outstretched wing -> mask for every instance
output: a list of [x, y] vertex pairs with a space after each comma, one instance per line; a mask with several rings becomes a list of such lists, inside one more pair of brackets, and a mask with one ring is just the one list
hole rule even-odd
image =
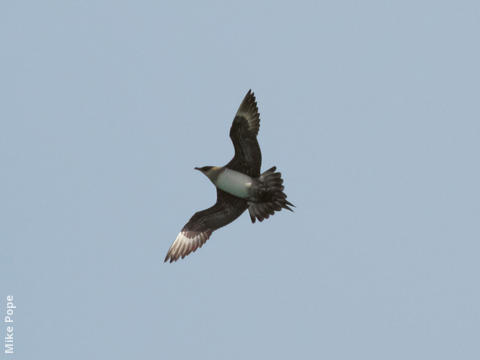
[[217, 200], [216, 204], [209, 208], [195, 213], [183, 228], [171, 246], [165, 258], [164, 262], [176, 262], [179, 258], [183, 258], [203, 245], [209, 238], [213, 231], [230, 223], [240, 216], [246, 210], [248, 206], [246, 201], [231, 195], [221, 190], [217, 189]]
[[257, 140], [257, 136], [260, 125], [260, 118], [254, 93], [250, 89], [242, 102], [235, 116], [230, 131], [230, 136], [234, 145], [235, 153], [234, 158], [225, 166], [231, 169], [244, 173], [252, 177], [257, 177], [260, 175], [261, 161], [261, 151]]

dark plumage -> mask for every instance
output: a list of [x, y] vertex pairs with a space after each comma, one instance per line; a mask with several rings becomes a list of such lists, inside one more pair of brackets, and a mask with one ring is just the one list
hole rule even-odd
[[[235, 154], [232, 160], [223, 167], [247, 175], [252, 178], [252, 196], [246, 199], [235, 196], [222, 190], [217, 187], [217, 203], [210, 208], [195, 213], [183, 228], [170, 248], [165, 258], [165, 262], [172, 262], [184, 257], [203, 245], [208, 239], [213, 231], [230, 223], [236, 219], [248, 208], [252, 222], [256, 219], [261, 221], [283, 208], [290, 210], [293, 205], [286, 200], [286, 196], [283, 192], [281, 173], [275, 172], [275, 166], [260, 175], [262, 157], [257, 138], [260, 125], [260, 119], [254, 94], [250, 89], [242, 102], [234, 118], [230, 131], [230, 137], [234, 146]], [[206, 174], [214, 167], [196, 168]]]

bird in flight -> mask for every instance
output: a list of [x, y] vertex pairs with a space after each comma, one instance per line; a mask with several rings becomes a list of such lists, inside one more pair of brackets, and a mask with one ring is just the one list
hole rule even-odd
[[281, 172], [276, 172], [276, 166], [260, 174], [261, 164], [261, 151], [257, 139], [260, 123], [260, 119], [254, 93], [250, 89], [242, 101], [234, 119], [230, 131], [230, 137], [233, 143], [235, 153], [233, 159], [223, 167], [207, 166], [195, 169], [207, 176], [217, 189], [217, 201], [212, 207], [195, 213], [183, 228], [169, 249], [164, 261], [173, 262], [183, 258], [203, 245], [209, 238], [212, 232], [232, 222], [248, 209], [252, 224], [257, 218], [260, 222], [284, 208], [293, 211], [290, 207], [295, 205], [286, 200]]

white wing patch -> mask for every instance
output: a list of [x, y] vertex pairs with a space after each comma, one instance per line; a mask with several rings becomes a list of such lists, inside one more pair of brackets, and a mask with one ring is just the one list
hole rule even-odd
[[164, 261], [165, 262], [169, 261], [170, 263], [176, 261], [180, 258], [184, 259], [183, 258], [198, 248], [202, 247], [204, 243], [208, 240], [212, 232], [213, 231], [206, 231], [200, 232], [194, 231], [182, 230], [178, 235], [176, 239], [171, 246], [168, 252]]

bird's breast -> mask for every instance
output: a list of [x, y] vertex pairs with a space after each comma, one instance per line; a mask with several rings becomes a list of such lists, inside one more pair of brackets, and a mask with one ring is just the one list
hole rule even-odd
[[251, 192], [252, 183], [253, 181], [251, 177], [242, 173], [226, 168], [218, 175], [218, 176], [214, 184], [220, 189], [230, 194], [244, 199], [249, 197]]

